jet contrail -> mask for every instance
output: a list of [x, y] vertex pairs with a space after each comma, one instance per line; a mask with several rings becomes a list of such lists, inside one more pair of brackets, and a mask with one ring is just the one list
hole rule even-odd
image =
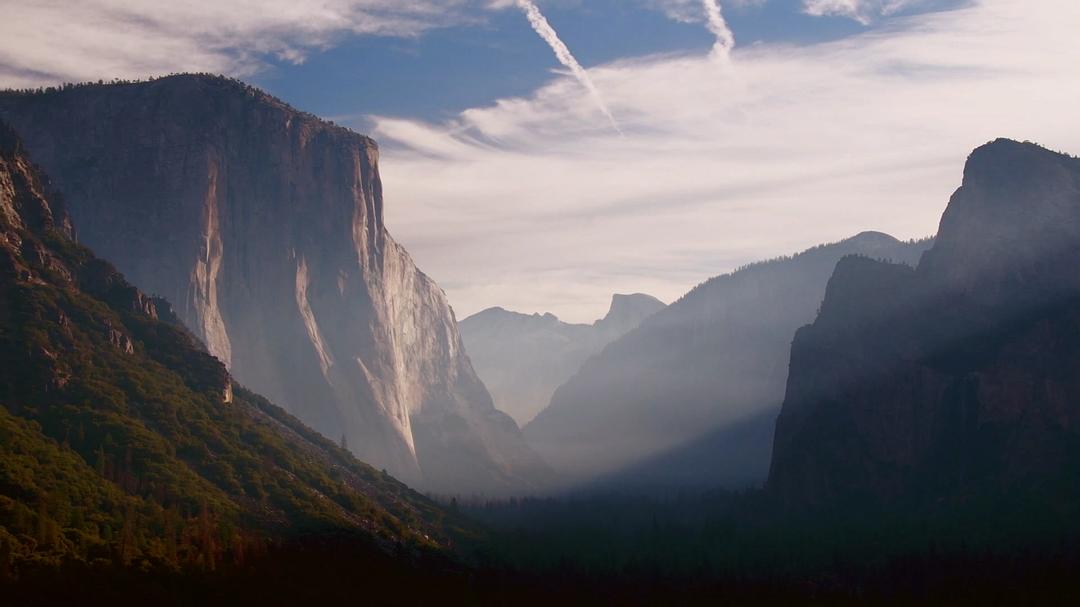
[[735, 45], [735, 38], [722, 13], [719, 0], [702, 0], [702, 4], [706, 15], [706, 25], [709, 30], [716, 38], [716, 42], [712, 51], [715, 56], [727, 58]]
[[548, 44], [561, 64], [570, 70], [573, 75], [588, 92], [597, 106], [609, 120], [613, 128], [621, 134], [623, 133], [614, 116], [605, 103], [599, 91], [589, 76], [587, 72], [574, 57], [568, 47], [562, 42], [557, 33], [537, 7], [531, 0], [516, 0], [516, 4], [525, 14], [534, 31]]

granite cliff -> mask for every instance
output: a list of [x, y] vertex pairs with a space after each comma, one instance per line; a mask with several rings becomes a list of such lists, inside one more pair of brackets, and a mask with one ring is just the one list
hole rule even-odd
[[514, 417], [519, 424], [526, 424], [548, 405], [556, 388], [570, 378], [588, 358], [598, 353], [608, 344], [637, 326], [646, 318], [664, 308], [663, 302], [644, 294], [615, 294], [606, 315], [592, 324], [574, 324], [563, 322], [551, 314], [522, 314], [495, 307], [470, 316], [459, 323], [461, 334], [477, 373], [491, 392], [498, 408]]
[[798, 331], [792, 347], [787, 393], [777, 427], [768, 489], [788, 503], [803, 506], [858, 500], [932, 502], [1005, 491], [1030, 498], [1076, 491], [1074, 473], [1080, 457], [1080, 284], [1075, 265], [1080, 258], [1080, 160], [1029, 144], [1000, 139], [976, 150], [967, 161], [963, 183], [947, 205], [935, 243], [915, 270], [860, 258], [846, 258], [837, 265], [817, 320]]
[[74, 86], [35, 94], [0, 94], [0, 117], [11, 123], [66, 198], [81, 241], [112, 262], [139, 288], [175, 302], [179, 318], [240, 381], [269, 396], [329, 438], [342, 440], [362, 459], [420, 487], [443, 493], [501, 493], [525, 490], [544, 467], [525, 444], [513, 420], [496, 409], [463, 350], [452, 311], [442, 290], [416, 267], [403, 247], [391, 238], [383, 223], [383, 196], [375, 141], [300, 112], [240, 82], [210, 76], [184, 75], [132, 84]]
[[388, 557], [393, 551], [449, 553], [450, 539], [443, 526], [448, 513], [399, 482], [361, 462], [264, 399], [236, 385], [224, 367], [174, 317], [167, 302], [146, 295], [128, 283], [113, 267], [73, 241], [71, 222], [53, 185], [31, 162], [15, 134], [0, 121], [0, 540], [6, 572], [49, 564], [105, 562], [123, 566], [213, 569], [214, 564], [241, 559], [245, 553], [304, 534], [329, 532], [355, 538], [373, 556]]

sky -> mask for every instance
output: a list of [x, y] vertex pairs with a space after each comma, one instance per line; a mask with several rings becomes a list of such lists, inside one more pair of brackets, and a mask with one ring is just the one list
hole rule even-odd
[[445, 289], [459, 318], [493, 305], [525, 312], [552, 312], [565, 320], [588, 323], [604, 314], [612, 293], [646, 292], [670, 302], [704, 279], [744, 265], [874, 229], [907, 239], [932, 234], [972, 148], [998, 137], [1035, 141], [1055, 149], [1080, 154], [1080, 1], [1064, 0], [540, 0], [324, 0], [81, 0], [0, 0], [0, 86], [24, 87], [68, 81], [145, 77], [183, 71], [210, 71], [242, 77], [293, 105], [375, 137], [380, 143], [387, 226], [423, 269]]

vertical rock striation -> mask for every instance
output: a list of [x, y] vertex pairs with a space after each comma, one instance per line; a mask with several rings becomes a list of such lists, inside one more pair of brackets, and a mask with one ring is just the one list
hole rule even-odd
[[302, 113], [254, 89], [223, 78], [184, 75], [144, 83], [77, 87], [43, 94], [0, 94], [0, 114], [20, 133], [37, 161], [51, 173], [67, 200], [81, 240], [118, 267], [136, 286], [178, 303], [178, 316], [240, 380], [270, 397], [330, 438], [343, 436], [360, 458], [432, 491], [501, 493], [524, 490], [542, 468], [510, 418], [496, 410], [462, 349], [452, 312], [440, 287], [420, 271], [385, 229], [377, 145], [370, 139]]

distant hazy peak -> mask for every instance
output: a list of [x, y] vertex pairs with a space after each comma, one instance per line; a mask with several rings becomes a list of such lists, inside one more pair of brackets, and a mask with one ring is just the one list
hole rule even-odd
[[896, 245], [901, 241], [886, 233], [871, 230], [861, 232], [843, 241], [852, 244], [869, 244]]
[[635, 315], [643, 313], [652, 313], [667, 306], [660, 300], [650, 295], [641, 293], [634, 293], [632, 294], [614, 294], [608, 312], [601, 321], [611, 320], [629, 315]]
[[[592, 325], [630, 320], [636, 323], [666, 306], [664, 302], [650, 295], [641, 293], [631, 294], [613, 294], [608, 311], [604, 317], [593, 322]], [[540, 320], [546, 324], [551, 323], [557, 323], [565, 325], [574, 325], [578, 323], [566, 323], [550, 312], [528, 314], [505, 309], [500, 306], [493, 306], [471, 315], [461, 321], [462, 324], [473, 324], [481, 322], [514, 321], [526, 322]]]
[[492, 307], [470, 316], [459, 323], [467, 352], [477, 372], [493, 396], [498, 407], [522, 423], [528, 422], [549, 403], [555, 388], [577, 372], [588, 358], [599, 352], [612, 341], [638, 326], [645, 319], [666, 306], [652, 296], [641, 294], [614, 294], [606, 317], [589, 324], [564, 323], [551, 313], [525, 314]]
[[497, 306], [490, 307], [475, 313], [465, 318], [460, 322], [465, 322], [473, 319], [488, 318], [495, 318], [503, 316], [509, 316], [514, 317], [526, 315], [504, 309], [504, 308]]
[[496, 306], [474, 313], [463, 320], [458, 324], [465, 325], [502, 325], [506, 324], [517, 325], [535, 325], [539, 326], [558, 325], [568, 325], [550, 312], [536, 312], [529, 314], [522, 312], [517, 312]]

